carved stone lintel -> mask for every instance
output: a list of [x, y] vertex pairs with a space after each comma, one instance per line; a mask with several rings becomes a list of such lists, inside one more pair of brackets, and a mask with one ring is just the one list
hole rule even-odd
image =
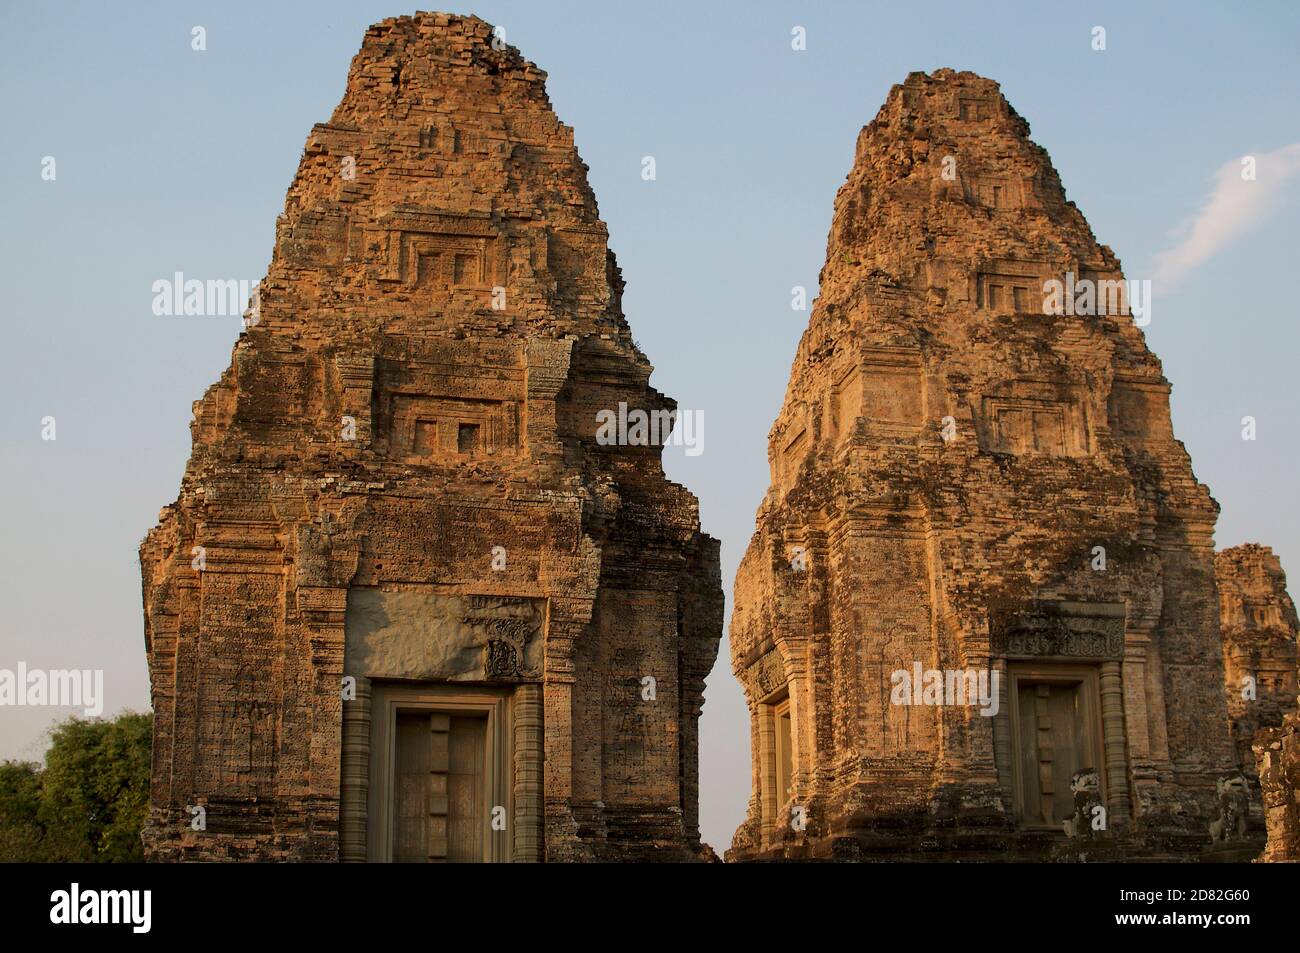
[[753, 699], [761, 700], [786, 685], [788, 680], [783, 660], [777, 649], [771, 649], [749, 666], [744, 675], [744, 681]]
[[1081, 659], [1118, 660], [1123, 659], [1125, 644], [1125, 621], [1122, 615], [1086, 615], [1036, 609], [1019, 616], [995, 640], [998, 653], [1005, 657], [1037, 658], [1050, 656]]

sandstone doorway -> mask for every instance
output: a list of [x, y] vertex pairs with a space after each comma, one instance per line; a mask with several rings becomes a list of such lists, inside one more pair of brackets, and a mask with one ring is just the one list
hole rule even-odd
[[1104, 778], [1096, 671], [1090, 666], [1027, 665], [1010, 667], [1015, 777], [1014, 792], [1017, 813], [1022, 827], [1062, 829], [1062, 824], [1074, 814], [1074, 794], [1070, 784], [1075, 773], [1086, 768], [1096, 770], [1102, 779], [1104, 803]]
[[760, 741], [759, 772], [761, 796], [760, 811], [764, 843], [770, 843], [780, 839], [791, 819], [785, 808], [792, 798], [795, 757], [793, 746], [795, 734], [793, 724], [794, 713], [788, 691], [782, 688], [757, 705], [758, 729]]
[[449, 686], [382, 684], [375, 685], [372, 711], [367, 822], [367, 854], [370, 861], [409, 863], [478, 863], [511, 859], [509, 828], [512, 806], [508, 699], [505, 693], [482, 689], [457, 690]]
[[400, 713], [396, 720], [393, 799], [393, 861], [422, 863], [439, 860], [455, 863], [478, 862], [484, 860], [484, 829], [488, 820], [485, 801], [487, 768], [486, 715], [462, 716], [439, 712]]

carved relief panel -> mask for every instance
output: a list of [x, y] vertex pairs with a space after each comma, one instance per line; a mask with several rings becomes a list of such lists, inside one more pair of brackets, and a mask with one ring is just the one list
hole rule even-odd
[[1020, 181], [1005, 177], [982, 175], [964, 176], [962, 180], [964, 193], [968, 202], [993, 210], [1006, 210], [1017, 209], [1023, 206], [1023, 187]]
[[457, 214], [423, 209], [403, 209], [382, 217], [379, 222], [383, 231], [370, 242], [383, 250], [376, 278], [398, 283], [413, 291], [430, 294], [435, 302], [445, 300], [454, 289], [487, 290], [506, 283], [506, 256], [495, 228], [488, 217]]
[[978, 308], [994, 314], [1043, 314], [1045, 299], [1044, 284], [1053, 269], [1047, 263], [1034, 261], [1003, 260], [990, 262], [976, 277], [976, 303]]
[[444, 289], [450, 287], [486, 287], [486, 279], [491, 273], [490, 240], [474, 236], [432, 235], [401, 233], [401, 272], [405, 284], [423, 289]]
[[519, 403], [511, 401], [468, 400], [460, 398], [397, 394], [390, 397], [391, 426], [390, 450], [400, 457], [451, 462], [455, 458], [515, 451], [519, 444]]
[[1041, 310], [1043, 296], [1040, 283], [1031, 278], [1018, 275], [988, 273], [979, 275], [979, 306], [984, 310], [1000, 314], [1023, 314]]
[[525, 372], [518, 355], [471, 352], [445, 355], [442, 360], [382, 363], [378, 403], [381, 449], [406, 463], [454, 463], [472, 458], [517, 453], [522, 445], [521, 429], [525, 408]]
[[1081, 456], [1089, 453], [1091, 445], [1087, 416], [1081, 394], [1071, 385], [1051, 382], [1013, 381], [996, 386], [982, 398], [979, 410], [979, 437], [982, 449], [992, 452], [1025, 455], [1038, 454], [1058, 457]]

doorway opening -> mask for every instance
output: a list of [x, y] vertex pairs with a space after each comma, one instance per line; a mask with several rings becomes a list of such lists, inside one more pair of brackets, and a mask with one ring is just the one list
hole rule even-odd
[[440, 860], [453, 863], [480, 862], [484, 855], [486, 765], [486, 715], [455, 716], [444, 712], [398, 713], [396, 724], [394, 771], [394, 816], [393, 861], [422, 863]]
[[1101, 802], [1105, 803], [1105, 778], [1101, 744], [1100, 704], [1096, 667], [1080, 665], [1012, 665], [1010, 669], [1015, 778], [1014, 789], [1016, 810], [1022, 827], [1062, 829], [1063, 823], [1074, 815], [1074, 793], [1070, 785], [1076, 773], [1089, 768], [1097, 772], [1102, 784]]
[[370, 861], [412, 863], [474, 863], [509, 860], [511, 804], [508, 699], [504, 694], [485, 689], [460, 691], [444, 685], [376, 684], [372, 711], [366, 854]]

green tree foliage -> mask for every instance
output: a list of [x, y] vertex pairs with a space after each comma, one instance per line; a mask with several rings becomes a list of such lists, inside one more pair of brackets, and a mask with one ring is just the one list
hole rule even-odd
[[0, 764], [0, 862], [25, 862], [41, 860], [40, 849], [43, 833], [38, 817], [40, 802], [40, 774], [39, 765], [10, 761]]
[[152, 715], [126, 712], [111, 720], [89, 720], [73, 717], [55, 727], [45, 766], [11, 761], [0, 764], [0, 861], [97, 862], [142, 861], [141, 831], [148, 808]]

